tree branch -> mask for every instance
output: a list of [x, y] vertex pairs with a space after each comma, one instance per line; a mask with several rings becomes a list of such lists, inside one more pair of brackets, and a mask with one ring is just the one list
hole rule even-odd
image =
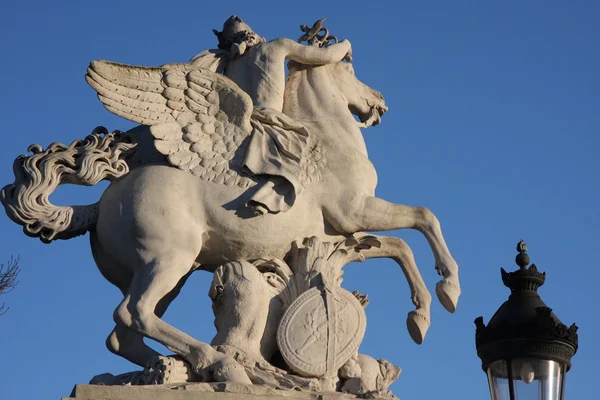
[[[11, 256], [11, 257], [7, 264], [0, 264], [0, 295], [5, 294], [11, 292], [15, 288], [18, 282], [17, 278], [20, 272], [19, 262], [21, 258], [17, 257], [15, 258]], [[0, 315], [2, 315], [8, 311], [8, 309], [3, 302], [0, 306]]]

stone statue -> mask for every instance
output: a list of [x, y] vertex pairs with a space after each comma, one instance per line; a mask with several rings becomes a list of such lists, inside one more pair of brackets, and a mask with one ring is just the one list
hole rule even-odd
[[[351, 63], [351, 43], [339, 41], [318, 22], [311, 28], [303, 26], [302, 44], [289, 39], [264, 40], [235, 15], [227, 20], [218, 35], [219, 48], [204, 51], [185, 64], [169, 64], [154, 68], [95, 61], [90, 64], [86, 78], [107, 110], [141, 125], [124, 132], [96, 128], [91, 135], [68, 146], [56, 143], [44, 150], [36, 144], [28, 149], [34, 154], [19, 156], [14, 163], [15, 182], [3, 188], [0, 197], [9, 217], [24, 228], [24, 232], [47, 243], [57, 239], [67, 239], [89, 232], [93, 257], [103, 275], [123, 292], [124, 298], [114, 312], [115, 327], [105, 343], [110, 351], [146, 368], [144, 373], [109, 378], [115, 383], [224, 382], [319, 391], [344, 390], [355, 394], [384, 393], [401, 371], [384, 360], [377, 361], [356, 352], [364, 334], [366, 297], [340, 288], [342, 268], [347, 262], [384, 257], [396, 260], [408, 280], [415, 309], [408, 314], [407, 327], [414, 342], [421, 343], [430, 324], [431, 297], [421, 277], [409, 247], [401, 239], [361, 233], [410, 228], [423, 232], [431, 247], [441, 280], [436, 287], [437, 298], [448, 311], [454, 312], [460, 292], [458, 268], [447, 247], [438, 220], [429, 209], [390, 203], [374, 196], [377, 175], [368, 157], [360, 129], [378, 124], [387, 108], [381, 94], [356, 79]], [[215, 273], [211, 289], [217, 334], [210, 345], [197, 340], [160, 319], [191, 273], [198, 269]], [[112, 182], [98, 203], [87, 206], [54, 206], [48, 197], [59, 184], [94, 185], [103, 179]], [[143, 343], [143, 336], [155, 340], [176, 353], [166, 358]], [[287, 78], [284, 60], [289, 60]]]

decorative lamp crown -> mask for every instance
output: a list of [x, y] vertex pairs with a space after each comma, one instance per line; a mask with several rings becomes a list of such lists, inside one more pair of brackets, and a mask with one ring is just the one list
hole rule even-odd
[[524, 241], [521, 239], [517, 245], [517, 251], [519, 252], [515, 258], [515, 261], [520, 268], [518, 271], [508, 273], [502, 267], [501, 270], [502, 278], [504, 285], [511, 289], [511, 293], [517, 293], [531, 291], [536, 292], [538, 288], [544, 284], [546, 276], [546, 274], [538, 272], [537, 267], [533, 263], [528, 269], [527, 266], [531, 260], [527, 252], [527, 247]]
[[578, 346], [577, 326], [573, 324], [569, 327], [563, 324], [553, 312], [542, 300], [537, 292], [538, 288], [544, 284], [546, 277], [545, 273], [540, 273], [534, 264], [528, 267], [529, 259], [525, 242], [521, 240], [517, 246], [518, 253], [515, 260], [520, 269], [511, 273], [501, 269], [502, 278], [504, 285], [511, 289], [511, 294], [506, 302], [497, 311], [486, 326], [483, 321], [483, 317], [479, 317], [475, 320], [476, 328], [476, 342], [477, 352], [482, 361], [482, 366], [485, 371], [492, 362], [503, 359], [508, 360], [519, 358], [534, 358], [552, 360], [565, 364], [567, 371], [571, 364], [571, 357], [576, 353]]

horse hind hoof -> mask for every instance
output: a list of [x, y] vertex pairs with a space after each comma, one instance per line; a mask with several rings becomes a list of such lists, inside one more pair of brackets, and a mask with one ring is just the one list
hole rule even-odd
[[422, 344], [430, 324], [429, 320], [417, 311], [410, 311], [407, 317], [407, 328], [410, 335], [413, 341], [417, 344]]
[[438, 299], [443, 306], [448, 312], [453, 313], [456, 311], [459, 295], [460, 297], [461, 290], [458, 282], [452, 282], [447, 279], [443, 279], [436, 284], [436, 292]]
[[224, 359], [220, 360], [215, 363], [213, 373], [213, 377], [215, 381], [220, 382], [233, 382], [245, 384], [252, 385], [252, 383], [248, 376], [244, 367], [238, 363], [232, 358], [227, 357]]

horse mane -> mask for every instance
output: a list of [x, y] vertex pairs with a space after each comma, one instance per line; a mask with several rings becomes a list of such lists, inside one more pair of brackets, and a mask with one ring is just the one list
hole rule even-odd
[[306, 71], [310, 67], [293, 61], [289, 61], [287, 66], [288, 72], [285, 85], [284, 93], [283, 112], [288, 115], [288, 110], [296, 110], [300, 108], [298, 91], [301, 84], [306, 77]]
[[[297, 118], [297, 113], [302, 110], [306, 111], [306, 104], [302, 104], [301, 101], [305, 96], [313, 97], [319, 104], [323, 103], [324, 99], [320, 99], [324, 92], [321, 86], [322, 82], [319, 78], [325, 72], [330, 79], [329, 68], [335, 67], [335, 64], [331, 64], [319, 66], [302, 64], [292, 61], [288, 61], [288, 74], [286, 80], [284, 94], [283, 113], [293, 118]], [[331, 87], [337, 88], [333, 79], [328, 80], [334, 85]], [[307, 86], [313, 91], [307, 92]]]

